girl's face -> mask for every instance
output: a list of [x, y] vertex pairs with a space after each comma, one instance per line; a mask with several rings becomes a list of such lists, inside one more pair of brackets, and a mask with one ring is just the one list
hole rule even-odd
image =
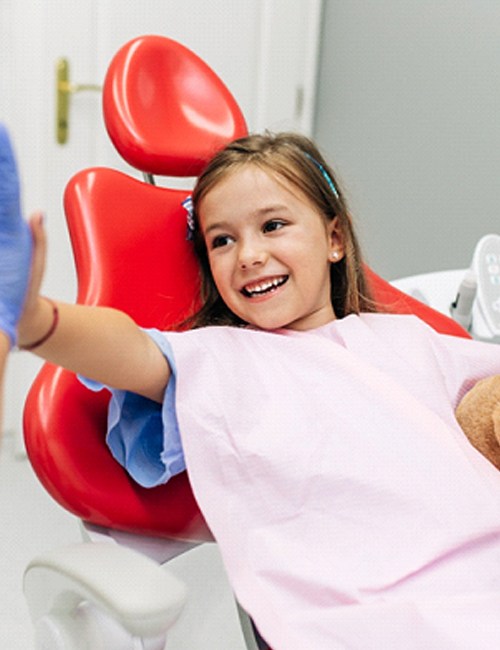
[[328, 223], [303, 193], [281, 177], [274, 176], [249, 163], [231, 174], [203, 196], [198, 208], [201, 229], [207, 246], [209, 262], [215, 284], [223, 300], [230, 310], [246, 322], [261, 329], [269, 330], [282, 328], [306, 330], [324, 325], [335, 318], [330, 296], [330, 265], [333, 254], [337, 254], [336, 262], [343, 257], [343, 246], [334, 220]]

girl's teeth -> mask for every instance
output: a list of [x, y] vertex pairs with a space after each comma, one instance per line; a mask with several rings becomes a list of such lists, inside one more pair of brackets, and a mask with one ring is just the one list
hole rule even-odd
[[244, 291], [249, 295], [252, 295], [264, 293], [283, 284], [286, 280], [286, 276], [281, 278], [278, 278], [271, 281], [266, 282], [246, 287]]

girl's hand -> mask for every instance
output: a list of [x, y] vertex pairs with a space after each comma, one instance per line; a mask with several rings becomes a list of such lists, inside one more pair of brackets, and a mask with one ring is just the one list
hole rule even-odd
[[18, 321], [17, 333], [19, 346], [23, 348], [24, 346], [40, 339], [44, 332], [48, 331], [52, 316], [52, 309], [47, 301], [40, 297], [40, 289], [44, 273], [46, 253], [46, 237], [43, 225], [43, 213], [36, 213], [30, 217], [29, 225], [33, 246], [30, 275], [22, 311]]
[[32, 237], [28, 225], [24, 220], [21, 213], [19, 180], [13, 151], [7, 131], [4, 126], [0, 124], [0, 329], [6, 333], [12, 346], [16, 341], [16, 326], [21, 314], [29, 281], [32, 252]]
[[28, 322], [34, 318], [40, 301], [40, 290], [45, 270], [46, 254], [46, 248], [47, 248], [43, 214], [39, 212], [32, 214], [29, 223], [30, 235], [32, 239], [33, 247], [31, 263], [31, 272], [29, 278], [29, 282], [26, 291], [23, 310], [19, 320], [19, 329], [23, 328]]

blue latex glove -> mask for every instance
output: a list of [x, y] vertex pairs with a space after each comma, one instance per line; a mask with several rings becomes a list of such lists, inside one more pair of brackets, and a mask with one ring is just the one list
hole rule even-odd
[[6, 128], [0, 123], [0, 327], [9, 337], [12, 345], [16, 344], [16, 326], [22, 310], [30, 275], [32, 248], [32, 239], [29, 227], [21, 214], [19, 181], [14, 154]]

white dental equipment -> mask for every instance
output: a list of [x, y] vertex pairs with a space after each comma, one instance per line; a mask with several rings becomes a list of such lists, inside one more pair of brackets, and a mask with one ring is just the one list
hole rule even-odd
[[488, 234], [480, 239], [474, 252], [471, 268], [466, 271], [458, 290], [457, 296], [450, 308], [451, 316], [469, 331], [474, 338], [495, 343], [500, 343], [500, 235], [494, 234]]
[[[449, 315], [472, 335], [474, 339], [500, 344], [500, 234], [487, 234], [480, 239], [475, 248], [470, 268], [434, 272], [397, 279], [391, 282], [395, 287], [444, 314]], [[456, 290], [456, 298], [451, 299]]]

